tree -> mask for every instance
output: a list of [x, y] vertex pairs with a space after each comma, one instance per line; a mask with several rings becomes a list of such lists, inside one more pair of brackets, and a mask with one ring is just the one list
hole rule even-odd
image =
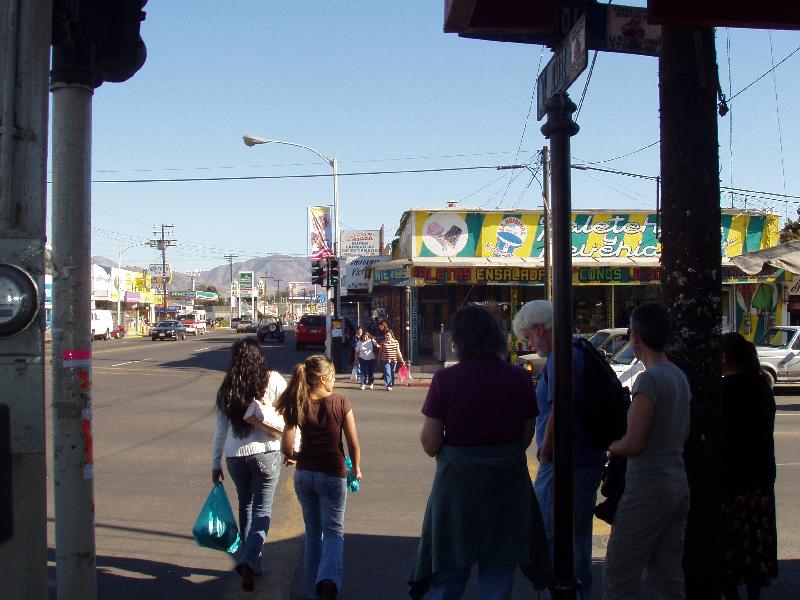
[[[787, 220], [779, 235], [779, 241], [782, 243], [800, 239], [800, 218], [796, 220], [788, 219]], [[800, 209], [798, 209], [798, 216], [800, 217]]]

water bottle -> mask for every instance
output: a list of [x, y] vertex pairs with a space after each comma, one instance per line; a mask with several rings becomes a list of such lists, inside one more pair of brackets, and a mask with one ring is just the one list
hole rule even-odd
[[347, 488], [349, 492], [353, 493], [357, 493], [360, 487], [360, 483], [358, 479], [351, 473], [352, 461], [348, 455], [345, 459], [345, 463], [347, 474]]

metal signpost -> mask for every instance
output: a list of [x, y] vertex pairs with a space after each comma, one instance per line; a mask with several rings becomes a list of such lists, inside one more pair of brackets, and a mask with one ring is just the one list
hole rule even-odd
[[583, 14], [568, 35], [555, 52], [554, 55], [539, 75], [537, 85], [537, 119], [541, 120], [546, 113], [545, 104], [548, 99], [567, 90], [586, 68], [588, 63], [588, 53], [586, 29], [586, 18]]

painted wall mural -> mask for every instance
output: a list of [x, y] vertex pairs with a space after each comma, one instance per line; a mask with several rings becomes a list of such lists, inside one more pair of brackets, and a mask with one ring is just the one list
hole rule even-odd
[[783, 311], [785, 305], [782, 301], [781, 289], [779, 285], [774, 283], [756, 283], [752, 284], [740, 284], [736, 286], [735, 305], [738, 332], [749, 340], [754, 342], [758, 341], [769, 327], [783, 322]]
[[[413, 257], [544, 257], [544, 214], [538, 211], [500, 212], [415, 211], [405, 228], [413, 228]], [[580, 211], [572, 215], [572, 253], [575, 258], [635, 257], [659, 257], [661, 249], [658, 239], [659, 227], [657, 214], [641, 211], [620, 212]], [[729, 257], [776, 245], [778, 241], [779, 219], [777, 215], [729, 213], [721, 215], [722, 255]]]

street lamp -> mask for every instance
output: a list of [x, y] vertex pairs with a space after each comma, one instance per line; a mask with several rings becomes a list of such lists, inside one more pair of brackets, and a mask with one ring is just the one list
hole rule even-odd
[[[121, 325], [120, 321], [121, 315], [121, 295], [120, 284], [121, 262], [121, 258], [123, 253], [132, 248], [145, 245], [144, 243], [138, 243], [129, 246], [118, 252], [117, 271], [117, 280], [116, 284], [117, 288], [117, 326]], [[138, 323], [138, 316], [137, 321]]]
[[[333, 221], [334, 255], [338, 256], [340, 245], [340, 230], [338, 216], [339, 203], [338, 182], [338, 167], [336, 158], [330, 158], [312, 147], [302, 144], [292, 142], [276, 140], [252, 135], [244, 135], [243, 140], [246, 146], [251, 147], [260, 144], [265, 144], [272, 143], [293, 146], [306, 149], [314, 153], [331, 167], [333, 171], [333, 198], [334, 202], [333, 211]], [[336, 315], [341, 317], [341, 307], [340, 278], [337, 282], [335, 287], [336, 299]], [[331, 326], [327, 327], [326, 346], [326, 353], [328, 357], [332, 357], [331, 350], [332, 343], [331, 336]], [[330, 302], [326, 302], [326, 314], [330, 317]]]

